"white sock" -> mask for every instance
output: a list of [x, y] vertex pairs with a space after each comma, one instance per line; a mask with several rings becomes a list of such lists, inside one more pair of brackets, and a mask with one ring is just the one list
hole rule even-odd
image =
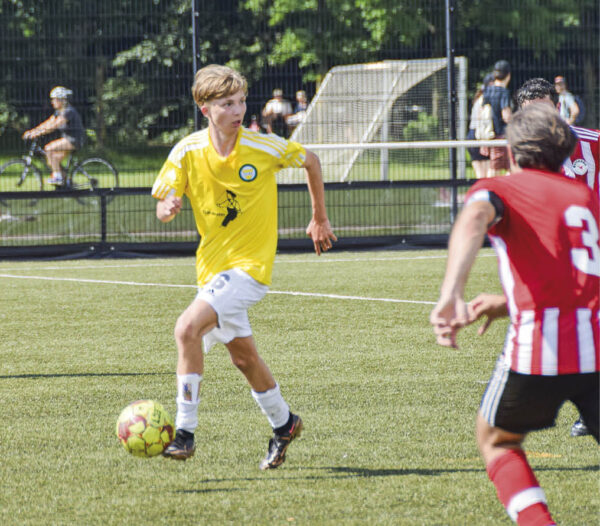
[[200, 400], [199, 393], [200, 384], [203, 377], [199, 374], [191, 373], [193, 374], [177, 375], [177, 389], [178, 393], [176, 401], [177, 403], [177, 412], [175, 425], [176, 429], [182, 429], [193, 434], [198, 424], [198, 408]]
[[281, 427], [287, 423], [290, 415], [289, 407], [281, 395], [279, 386], [277, 383], [274, 388], [267, 391], [261, 392], [251, 391], [254, 398], [264, 414], [265, 414], [272, 428], [277, 428]]

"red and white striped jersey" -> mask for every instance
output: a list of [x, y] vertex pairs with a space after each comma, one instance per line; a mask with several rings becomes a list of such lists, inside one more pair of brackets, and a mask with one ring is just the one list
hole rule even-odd
[[511, 323], [502, 354], [512, 370], [522, 374], [545, 375], [571, 374], [600, 371], [599, 334], [600, 319], [599, 313], [600, 260], [598, 197], [585, 185], [573, 182], [559, 174], [535, 170], [526, 170], [509, 176], [476, 181], [468, 193], [466, 202], [490, 199], [490, 193], [495, 194], [504, 204], [503, 216], [487, 231], [497, 255], [500, 279], [507, 299]]
[[582, 181], [586, 184], [598, 195], [600, 195], [600, 131], [572, 126], [571, 129], [577, 136], [579, 140], [571, 157], [564, 162], [563, 167], [563, 173], [569, 177]]

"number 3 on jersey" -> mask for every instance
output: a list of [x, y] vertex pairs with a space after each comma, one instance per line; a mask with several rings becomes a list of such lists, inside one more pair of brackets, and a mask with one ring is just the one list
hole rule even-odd
[[[582, 243], [586, 248], [573, 248], [571, 251], [571, 258], [574, 266], [579, 270], [587, 274], [596, 276], [600, 276], [600, 257], [599, 234], [598, 225], [592, 213], [588, 208], [572, 205], [565, 211], [565, 218], [566, 224], [570, 227], [583, 228], [581, 236]], [[586, 227], [583, 229], [585, 221]]]

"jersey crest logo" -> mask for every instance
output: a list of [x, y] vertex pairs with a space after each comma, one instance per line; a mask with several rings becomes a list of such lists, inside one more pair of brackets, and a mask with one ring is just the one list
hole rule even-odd
[[250, 164], [244, 164], [239, 170], [239, 176], [242, 180], [246, 182], [250, 182], [257, 178], [257, 171], [256, 167]]
[[587, 173], [588, 171], [588, 167], [586, 162], [582, 159], [576, 159], [576, 160], [572, 162], [573, 171], [576, 175], [581, 176]]

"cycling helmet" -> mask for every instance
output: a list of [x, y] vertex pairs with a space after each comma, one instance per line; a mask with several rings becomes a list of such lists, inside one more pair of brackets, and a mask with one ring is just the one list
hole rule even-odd
[[51, 90], [50, 94], [50, 98], [62, 99], [66, 99], [71, 95], [73, 94], [73, 91], [69, 89], [62, 86], [56, 86]]

